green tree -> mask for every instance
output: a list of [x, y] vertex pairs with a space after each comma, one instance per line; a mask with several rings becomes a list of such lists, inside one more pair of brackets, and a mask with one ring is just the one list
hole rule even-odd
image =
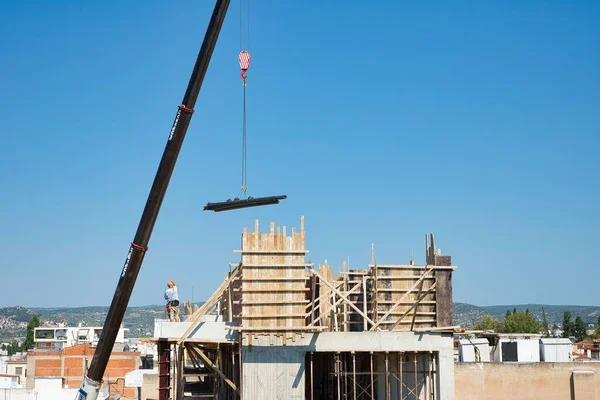
[[541, 326], [540, 322], [536, 320], [532, 314], [527, 312], [516, 312], [505, 318], [502, 323], [501, 332], [506, 333], [534, 333], [536, 334], [540, 332]]
[[511, 316], [511, 311], [509, 310], [507, 310], [505, 316], [505, 318], [507, 318]]
[[40, 326], [40, 322], [39, 318], [37, 314], [35, 314], [31, 319], [28, 324], [27, 329], [27, 333], [25, 341], [22, 347], [23, 351], [25, 351], [29, 350], [33, 348], [35, 344], [34, 341], [34, 334], [35, 328], [39, 327]]
[[600, 338], [600, 317], [599, 315], [598, 320], [596, 326], [595, 334], [596, 338]]
[[544, 335], [544, 337], [550, 337], [550, 332], [549, 325], [545, 311], [543, 307], [542, 308], [542, 327]]
[[10, 356], [15, 354], [16, 353], [21, 351], [21, 347], [16, 340], [13, 340], [9, 345], [7, 348], [8, 355]]
[[562, 326], [563, 334], [563, 338], [568, 338], [572, 336], [574, 336], [574, 325], [572, 321], [571, 320], [571, 314], [569, 311], [565, 311], [563, 315], [563, 321]]
[[484, 315], [473, 327], [473, 329], [476, 330], [490, 331], [491, 330], [497, 332], [501, 329], [502, 323], [496, 319], [489, 315]]
[[576, 338], [578, 342], [582, 341], [585, 339], [586, 333], [586, 328], [585, 324], [583, 320], [580, 316], [577, 316], [575, 320], [574, 331], [574, 335]]

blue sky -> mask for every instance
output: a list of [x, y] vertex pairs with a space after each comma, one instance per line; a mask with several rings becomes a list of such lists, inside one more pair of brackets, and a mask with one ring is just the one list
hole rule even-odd
[[[405, 2], [279, 1], [252, 1], [250, 50], [254, 60], [248, 78], [248, 179], [252, 195], [288, 194], [282, 205], [224, 213], [202, 212], [204, 203], [233, 197], [239, 190], [241, 131], [241, 87], [237, 62], [239, 47], [239, 0], [233, 1], [218, 43], [132, 298], [132, 305], [161, 304], [165, 281], [174, 278], [184, 299], [206, 299], [228, 271], [228, 263], [237, 261], [241, 230], [258, 218], [265, 230], [270, 222], [295, 228], [304, 214], [310, 260], [338, 265], [349, 257], [352, 267], [366, 267], [373, 241], [379, 263], [407, 263], [413, 248], [417, 262], [424, 262], [424, 233], [433, 232], [442, 251], [454, 257], [454, 300], [478, 304], [537, 303], [598, 305], [598, 260], [595, 240], [600, 218], [598, 199], [600, 192], [600, 3], [579, 1]], [[109, 304], [175, 114], [182, 97], [212, 9], [213, 2], [32, 1], [6, 3], [0, 16], [0, 136], [0, 263], [3, 285], [0, 305], [65, 306]]]

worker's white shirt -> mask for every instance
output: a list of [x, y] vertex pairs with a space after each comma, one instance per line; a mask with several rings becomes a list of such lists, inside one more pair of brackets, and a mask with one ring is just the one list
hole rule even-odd
[[173, 301], [175, 300], [179, 301], [177, 287], [175, 286], [172, 288], [170, 288], [166, 289], [164, 297], [167, 302]]

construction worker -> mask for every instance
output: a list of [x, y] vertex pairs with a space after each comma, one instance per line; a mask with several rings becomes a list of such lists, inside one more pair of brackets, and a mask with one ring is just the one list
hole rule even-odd
[[169, 317], [170, 322], [180, 322], [179, 311], [179, 301], [177, 287], [174, 281], [171, 280], [167, 282], [167, 288], [164, 297], [167, 302], [167, 306], [166, 306]]

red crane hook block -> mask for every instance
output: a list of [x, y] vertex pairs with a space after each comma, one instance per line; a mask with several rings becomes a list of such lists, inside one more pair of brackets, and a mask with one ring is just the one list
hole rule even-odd
[[250, 67], [251, 57], [249, 52], [245, 50], [239, 53], [238, 59], [241, 70], [240, 77], [243, 79], [247, 79], [246, 72]]

